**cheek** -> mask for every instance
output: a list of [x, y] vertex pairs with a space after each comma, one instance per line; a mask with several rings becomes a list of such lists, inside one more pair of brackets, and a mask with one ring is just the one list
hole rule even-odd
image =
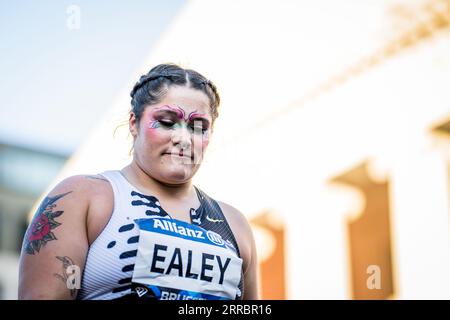
[[148, 128], [146, 128], [146, 130], [145, 134], [147, 138], [151, 141], [159, 140], [161, 135], [158, 129]]
[[207, 137], [203, 139], [202, 140], [202, 149], [204, 149], [208, 146], [209, 142], [209, 138]]
[[203, 150], [204, 149], [206, 149], [209, 143], [209, 137], [206, 135], [202, 137], [199, 137], [195, 138], [195, 143], [194, 141], [195, 146], [197, 146]]
[[168, 136], [170, 139], [170, 131], [159, 127], [154, 127], [150, 121], [145, 127], [144, 133], [147, 140], [157, 143], [160, 142], [167, 140]]

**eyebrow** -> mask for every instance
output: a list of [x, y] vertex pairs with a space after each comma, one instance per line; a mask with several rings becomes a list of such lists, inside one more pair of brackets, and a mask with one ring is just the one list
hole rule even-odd
[[160, 107], [159, 107], [154, 111], [157, 112], [166, 112], [174, 114], [179, 118], [184, 118], [185, 114], [184, 110], [179, 107], [174, 107], [169, 105], [165, 105]]
[[201, 120], [207, 123], [208, 124], [210, 123], [209, 119], [208, 119], [201, 114], [197, 113], [192, 113], [194, 114], [189, 115], [189, 119], [188, 120], [190, 121]]
[[[162, 113], [166, 113], [171, 114], [175, 116], [179, 119], [181, 118], [184, 119], [182, 116], [181, 111], [178, 111], [174, 110], [168, 106], [164, 106], [154, 111], [155, 114]], [[195, 120], [199, 121], [199, 120], [204, 122], [209, 125], [210, 123], [209, 119], [204, 116], [204, 114], [193, 111], [190, 115], [189, 114], [188, 121], [195, 121]], [[184, 111], [183, 114], [184, 116]]]
[[177, 117], [178, 118], [180, 118], [180, 113], [169, 109], [158, 109], [160, 110], [155, 110], [154, 112], [155, 114], [164, 113], [168, 113], [173, 115]]

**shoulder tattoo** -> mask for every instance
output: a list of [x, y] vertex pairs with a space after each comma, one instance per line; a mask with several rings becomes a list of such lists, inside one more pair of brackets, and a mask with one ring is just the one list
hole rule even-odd
[[24, 241], [24, 248], [26, 253], [33, 255], [39, 252], [42, 247], [48, 242], [57, 239], [52, 230], [62, 225], [54, 219], [64, 214], [62, 210], [58, 211], [55, 210], [56, 202], [63, 197], [72, 192], [71, 190], [69, 192], [50, 197], [49, 195], [43, 200], [36, 213], [26, 233]]

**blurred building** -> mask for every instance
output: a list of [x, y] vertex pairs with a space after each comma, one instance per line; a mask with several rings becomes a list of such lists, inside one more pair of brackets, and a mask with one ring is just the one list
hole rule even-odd
[[129, 107], [129, 92], [138, 77], [158, 63], [172, 61], [202, 72], [214, 81], [222, 94], [222, 105], [210, 148], [194, 181], [211, 196], [231, 204], [246, 214], [254, 229], [260, 258], [263, 297], [275, 299], [413, 299], [450, 298], [450, 203], [450, 90], [450, 1], [394, 1], [350, 1], [346, 3], [329, 1], [257, 1], [229, 2], [191, 1], [160, 40], [152, 54], [126, 82], [109, 112], [86, 143], [77, 151], [52, 185], [66, 176], [81, 173], [90, 174], [127, 165], [130, 142], [125, 125], [114, 137], [110, 136]]
[[28, 214], [39, 197], [61, 169], [68, 157], [60, 155], [47, 153], [38, 150], [34, 150], [12, 145], [0, 144], [0, 299], [17, 299], [18, 259], [24, 233], [28, 224]]

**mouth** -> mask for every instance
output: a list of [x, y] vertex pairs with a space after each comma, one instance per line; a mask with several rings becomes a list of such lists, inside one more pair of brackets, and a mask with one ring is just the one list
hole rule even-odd
[[181, 151], [178, 153], [163, 153], [163, 157], [165, 155], [173, 156], [174, 157], [190, 159], [192, 160], [193, 158], [194, 157], [189, 154], [186, 154]]

